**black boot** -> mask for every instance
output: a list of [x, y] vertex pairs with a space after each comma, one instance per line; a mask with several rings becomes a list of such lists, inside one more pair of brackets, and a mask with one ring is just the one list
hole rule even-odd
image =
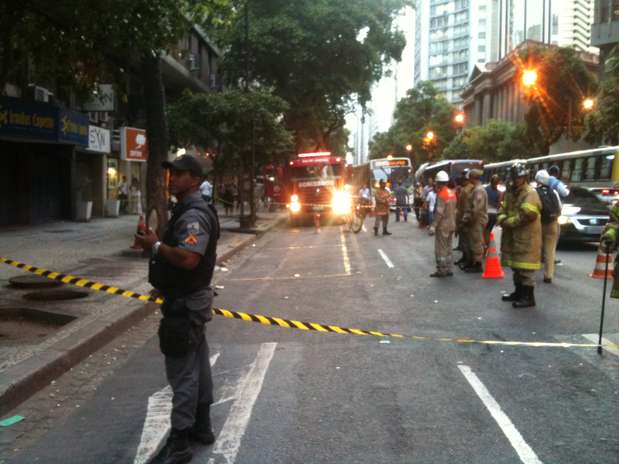
[[513, 302], [519, 300], [521, 296], [522, 292], [522, 288], [521, 284], [516, 283], [515, 286], [515, 291], [510, 294], [506, 294], [502, 296], [502, 301]]
[[210, 419], [210, 404], [199, 404], [197, 410], [194, 426], [190, 429], [189, 434], [190, 439], [197, 441], [205, 445], [210, 445], [214, 443], [215, 439], [212, 429]]
[[522, 286], [521, 297], [517, 300], [512, 303], [513, 308], [523, 308], [534, 307], [536, 304], [534, 296], [534, 287], [530, 286]]
[[163, 464], [188, 464], [192, 459], [193, 455], [189, 445], [188, 436], [189, 429], [179, 430], [173, 428], [167, 442], [167, 456]]
[[385, 235], [392, 235], [392, 233], [388, 232], [389, 231], [385, 228], [384, 227], [382, 234]]
[[374, 235], [377, 236], [378, 236], [378, 229], [376, 226], [374, 229]]
[[463, 268], [464, 272], [469, 273], [481, 273], [483, 272], [482, 263], [478, 262], [465, 267]]

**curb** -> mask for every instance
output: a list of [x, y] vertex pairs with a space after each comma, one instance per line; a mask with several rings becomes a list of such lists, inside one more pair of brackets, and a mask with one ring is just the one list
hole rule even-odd
[[[13, 409], [86, 358], [91, 354], [100, 349], [119, 335], [158, 310], [158, 305], [151, 303], [120, 309], [93, 321], [76, 332], [61, 340], [44, 352], [30, 358], [9, 368], [3, 372], [0, 381], [0, 416], [4, 415]], [[255, 242], [263, 235], [285, 221], [286, 217], [282, 215], [267, 226], [257, 231], [218, 257], [217, 264], [219, 265]]]

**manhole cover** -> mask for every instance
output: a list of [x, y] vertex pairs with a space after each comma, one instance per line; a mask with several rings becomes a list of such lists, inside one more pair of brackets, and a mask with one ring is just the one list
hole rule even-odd
[[53, 280], [43, 277], [36, 275], [26, 275], [24, 276], [17, 276], [9, 279], [10, 286], [15, 288], [32, 289], [49, 288], [61, 286], [64, 284], [58, 281]]
[[87, 297], [90, 293], [86, 291], [67, 289], [52, 289], [50, 290], [44, 290], [33, 292], [28, 293], [22, 296], [27, 300], [42, 301], [48, 301], [67, 300], [83, 298]]
[[64, 325], [75, 319], [75, 317], [69, 315], [49, 312], [30, 308], [11, 307], [7, 308], [0, 308], [0, 346], [21, 345], [33, 345], [38, 343], [43, 339], [59, 330]]

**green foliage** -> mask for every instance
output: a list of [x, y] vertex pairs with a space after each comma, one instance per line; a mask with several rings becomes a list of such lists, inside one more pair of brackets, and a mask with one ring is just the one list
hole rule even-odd
[[292, 150], [292, 136], [281, 124], [281, 114], [289, 108], [286, 102], [264, 89], [248, 92], [235, 89], [219, 92], [194, 94], [188, 91], [177, 101], [169, 106], [169, 120], [172, 137], [177, 145], [197, 145], [207, 148], [228, 166], [235, 165], [241, 155], [247, 161], [251, 153], [252, 123], [255, 143], [256, 159], [259, 164], [289, 157]]
[[529, 139], [524, 125], [516, 125], [507, 122], [493, 120], [483, 127], [475, 127], [465, 130], [452, 140], [450, 144], [443, 153], [444, 159], [480, 159], [487, 163], [510, 160], [516, 158], [525, 158], [540, 152]]
[[[370, 145], [370, 158], [382, 158], [389, 154], [402, 155], [406, 153], [405, 147], [409, 144], [413, 147], [412, 154], [417, 163], [439, 159], [442, 152], [454, 138], [457, 130], [453, 122], [453, 118], [457, 110], [445, 99], [431, 82], [425, 81], [418, 84], [415, 88], [408, 91], [407, 96], [398, 102], [394, 114], [394, 122], [388, 131], [384, 133], [377, 133]], [[424, 138], [429, 129], [433, 131], [435, 136], [433, 143], [425, 143]]]
[[549, 146], [555, 142], [563, 135], [572, 140], [577, 141], [584, 135], [584, 119], [586, 115], [582, 107], [583, 98], [593, 95], [597, 89], [597, 82], [595, 76], [587, 70], [586, 66], [578, 56], [578, 52], [574, 49], [562, 47], [532, 47], [523, 52], [520, 57], [524, 67], [533, 67], [537, 70], [538, 80], [535, 87], [525, 96], [531, 104], [525, 118], [529, 137], [545, 147], [543, 152], [547, 152]]
[[[295, 133], [296, 150], [330, 149], [334, 151], [332, 135], [343, 129], [345, 115], [350, 109], [355, 98], [362, 103], [369, 101], [372, 83], [382, 77], [384, 65], [394, 59], [399, 60], [405, 44], [404, 36], [391, 27], [397, 12], [405, 5], [406, 0], [348, 0], [344, 1], [322, 0], [263, 0], [259, 2], [249, 0], [249, 43], [245, 41], [244, 1], [237, 2], [238, 17], [227, 35], [228, 50], [224, 65], [228, 80], [235, 84], [245, 79], [246, 57], [251, 82], [273, 88], [275, 93], [290, 104], [284, 118], [286, 126]], [[363, 41], [358, 40], [359, 33], [367, 29], [367, 35]]]
[[586, 122], [587, 133], [586, 138], [590, 143], [603, 144], [610, 144], [614, 145], [619, 144], [619, 46], [616, 46], [609, 55], [605, 65], [606, 78], [601, 84], [594, 111], [587, 117]]

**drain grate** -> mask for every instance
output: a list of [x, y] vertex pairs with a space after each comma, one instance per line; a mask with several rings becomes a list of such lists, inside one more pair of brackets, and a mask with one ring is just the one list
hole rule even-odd
[[40, 340], [58, 331], [61, 327], [75, 319], [75, 317], [70, 315], [29, 308], [17, 307], [0, 308], [0, 346], [28, 345], [40, 343]]
[[61, 288], [63, 289], [58, 289], [44, 290], [32, 292], [23, 295], [23, 298], [27, 300], [38, 301], [49, 301], [70, 300], [84, 298], [88, 296], [90, 292], [78, 290]]

